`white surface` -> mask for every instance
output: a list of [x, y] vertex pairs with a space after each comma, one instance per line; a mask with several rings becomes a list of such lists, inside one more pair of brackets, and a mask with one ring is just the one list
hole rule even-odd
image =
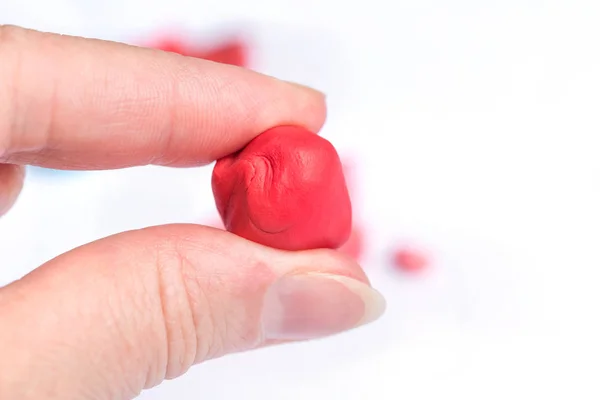
[[[87, 36], [123, 38], [175, 21], [194, 30], [242, 18], [263, 33], [257, 34], [263, 71], [327, 89], [333, 105], [324, 133], [345, 153], [360, 154], [362, 211], [372, 230], [365, 270], [389, 301], [389, 310], [382, 320], [357, 331], [322, 341], [231, 356], [193, 368], [188, 375], [142, 394], [141, 399], [415, 399], [598, 398], [599, 303], [600, 164], [598, 140], [600, 100], [599, 6], [574, 2], [526, 1], [480, 2], [466, 0], [406, 2], [345, 2], [343, 11], [332, 1], [106, 1], [92, 13], [83, 2], [0, 1], [0, 22]], [[144, 168], [82, 175], [73, 179], [31, 177], [19, 205], [0, 223], [1, 277], [6, 283], [62, 251], [110, 233], [157, 223], [204, 220], [214, 213], [209, 184], [210, 168], [186, 170]], [[435, 250], [435, 265], [428, 275], [415, 279], [390, 273], [385, 252], [396, 237], [420, 240]], [[106, 15], [98, 24], [88, 23], [93, 14]], [[284, 57], [277, 57], [286, 46], [285, 37], [291, 40]], [[322, 40], [302, 44], [303, 36]], [[165, 193], [178, 195], [167, 202]], [[286, 24], [285, 35], [276, 29]]]

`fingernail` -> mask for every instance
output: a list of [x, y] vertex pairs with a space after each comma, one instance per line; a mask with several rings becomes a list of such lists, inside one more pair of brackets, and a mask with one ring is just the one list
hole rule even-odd
[[382, 295], [367, 285], [357, 280], [341, 276], [317, 273], [285, 276], [276, 281], [268, 290], [264, 301], [262, 319], [265, 339], [290, 340], [305, 340], [328, 336], [367, 324], [379, 318], [385, 310], [386, 303]]
[[283, 81], [286, 82], [286, 83], [303, 90], [308, 91], [313, 93], [318, 94], [323, 97], [326, 97], [326, 95], [322, 92], [311, 87], [294, 82], [290, 81]]

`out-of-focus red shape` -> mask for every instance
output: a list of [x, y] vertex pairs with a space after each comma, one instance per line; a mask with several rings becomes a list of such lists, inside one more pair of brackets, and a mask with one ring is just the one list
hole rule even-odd
[[182, 41], [174, 38], [167, 37], [160, 40], [150, 46], [150, 47], [168, 52], [177, 53], [177, 54], [186, 55], [186, 50], [184, 45]]
[[338, 250], [347, 255], [358, 261], [359, 261], [363, 253], [364, 249], [364, 236], [363, 231], [361, 228], [354, 226], [352, 230], [351, 235], [348, 241], [342, 246]]
[[405, 272], [418, 272], [424, 270], [429, 264], [429, 257], [424, 252], [414, 248], [405, 247], [398, 249], [394, 252], [393, 259], [394, 265], [396, 268]]
[[215, 62], [243, 67], [248, 67], [249, 51], [248, 46], [243, 40], [236, 38], [209, 48], [205, 48], [196, 47], [188, 43], [181, 38], [178, 38], [174, 37], [164, 37], [150, 45], [149, 47], [186, 56], [209, 60]]
[[202, 52], [192, 53], [189, 54], [190, 56], [221, 63], [243, 67], [248, 67], [248, 51], [247, 47], [244, 43], [237, 41], [232, 41], [211, 50]]
[[356, 189], [356, 183], [355, 185], [356, 180], [354, 172], [356, 163], [352, 159], [346, 158], [342, 160], [342, 164], [347, 186], [351, 196]]
[[[341, 246], [338, 250], [358, 261], [360, 261], [364, 251], [365, 241], [364, 230], [362, 226], [358, 226], [354, 221], [351, 236], [343, 246]], [[343, 158], [342, 163], [345, 179], [351, 197], [352, 199], [355, 189], [356, 191], [355, 176], [354, 171], [356, 167], [356, 162], [350, 158]], [[353, 215], [354, 220], [356, 219]]]

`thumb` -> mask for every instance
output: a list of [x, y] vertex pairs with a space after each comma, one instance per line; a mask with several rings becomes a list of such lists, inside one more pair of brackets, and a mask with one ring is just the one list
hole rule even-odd
[[0, 289], [0, 354], [0, 398], [39, 399], [131, 399], [144, 389], [180, 375], [194, 364], [227, 354], [291, 340], [302, 340], [331, 335], [369, 322], [380, 316], [386, 306], [383, 298], [371, 288], [362, 270], [352, 260], [332, 251], [283, 252], [255, 244], [224, 231], [195, 225], [170, 225], [123, 233], [81, 247], [54, 259], [17, 282]]

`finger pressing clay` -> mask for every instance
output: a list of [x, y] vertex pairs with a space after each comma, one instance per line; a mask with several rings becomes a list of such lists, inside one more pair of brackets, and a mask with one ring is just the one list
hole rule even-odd
[[340, 159], [333, 145], [325, 139], [300, 127], [285, 126], [271, 129], [258, 136], [239, 152], [221, 159], [216, 163], [212, 177], [212, 186], [218, 211], [228, 231], [258, 243], [285, 250], [302, 250], [320, 248], [338, 248], [348, 240], [352, 225], [352, 209]]

